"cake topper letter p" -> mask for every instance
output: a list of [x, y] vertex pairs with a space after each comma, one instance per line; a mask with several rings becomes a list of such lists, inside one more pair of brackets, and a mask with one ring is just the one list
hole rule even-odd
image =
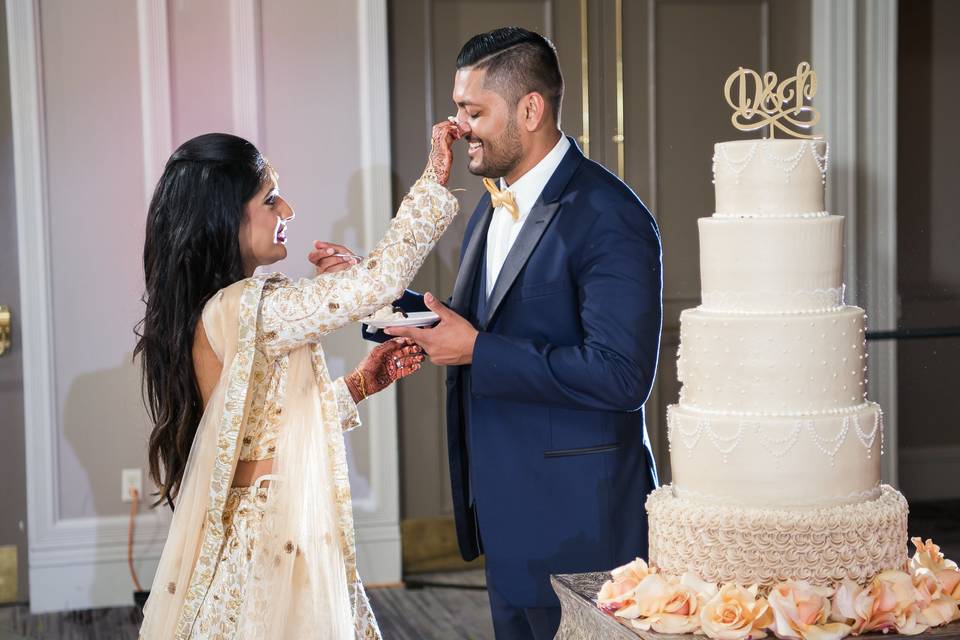
[[727, 78], [724, 89], [726, 100], [734, 112], [731, 118], [733, 126], [742, 131], [753, 131], [769, 125], [771, 138], [775, 137], [776, 129], [796, 138], [813, 138], [812, 134], [806, 133], [819, 119], [819, 112], [809, 104], [816, 92], [817, 86], [816, 74], [807, 62], [802, 62], [797, 66], [796, 75], [779, 82], [776, 73], [768, 71], [762, 76], [755, 71], [741, 67]]

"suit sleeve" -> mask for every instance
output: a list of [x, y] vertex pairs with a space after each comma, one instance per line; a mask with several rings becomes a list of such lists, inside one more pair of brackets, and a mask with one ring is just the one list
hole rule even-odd
[[[423, 294], [408, 290], [406, 290], [403, 295], [392, 303], [406, 313], [425, 312], [429, 310], [423, 299]], [[362, 332], [362, 337], [366, 340], [379, 343], [385, 342], [392, 338], [380, 330], [371, 331], [368, 325], [362, 324], [361, 328]]]
[[662, 286], [661, 251], [659, 234], [652, 218], [642, 207], [631, 203], [603, 210], [586, 234], [587, 239], [577, 271], [579, 313], [583, 339], [579, 345], [555, 345], [540, 341], [481, 332], [475, 345], [471, 372], [472, 392], [475, 396], [577, 409], [620, 411], [637, 411], [648, 397], [655, 375], [662, 320], [661, 290]]

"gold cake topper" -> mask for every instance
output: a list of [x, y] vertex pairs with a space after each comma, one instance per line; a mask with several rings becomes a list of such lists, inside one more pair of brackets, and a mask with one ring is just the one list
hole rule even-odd
[[755, 71], [741, 67], [727, 78], [724, 88], [726, 100], [734, 112], [731, 118], [733, 126], [742, 131], [753, 131], [769, 125], [772, 139], [776, 128], [795, 138], [812, 138], [813, 135], [796, 129], [809, 129], [819, 121], [820, 113], [805, 101], [811, 101], [817, 90], [817, 78], [809, 63], [801, 61], [796, 70], [796, 75], [779, 82], [776, 73], [769, 71], [761, 75]]

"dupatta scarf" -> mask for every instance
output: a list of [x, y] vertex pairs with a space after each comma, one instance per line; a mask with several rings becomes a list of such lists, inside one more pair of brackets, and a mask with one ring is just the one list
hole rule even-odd
[[343, 432], [359, 424], [356, 408], [343, 381], [331, 382], [320, 341], [322, 336], [370, 314], [398, 299], [458, 210], [457, 200], [440, 184], [422, 177], [405, 197], [385, 237], [363, 262], [346, 271], [293, 281], [278, 273], [245, 279], [216, 293], [205, 306], [201, 320], [211, 345], [223, 363], [222, 374], [206, 406], [189, 455], [170, 528], [144, 614], [140, 637], [149, 640], [202, 638], [195, 622], [214, 577], [226, 534], [224, 511], [247, 422], [259, 420], [264, 409], [258, 389], [272, 367], [281, 367], [280, 432], [272, 474], [280, 477], [269, 487], [261, 531], [248, 558], [250, 573], [240, 607], [227, 613], [236, 623], [236, 638], [377, 638], [381, 637], [357, 572], [352, 510]]

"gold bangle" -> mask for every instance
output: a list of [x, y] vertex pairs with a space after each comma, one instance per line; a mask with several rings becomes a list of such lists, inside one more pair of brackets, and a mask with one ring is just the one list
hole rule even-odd
[[358, 368], [355, 372], [358, 378], [358, 389], [361, 395], [361, 401], [366, 399], [367, 395], [365, 384], [365, 379], [362, 371]]

